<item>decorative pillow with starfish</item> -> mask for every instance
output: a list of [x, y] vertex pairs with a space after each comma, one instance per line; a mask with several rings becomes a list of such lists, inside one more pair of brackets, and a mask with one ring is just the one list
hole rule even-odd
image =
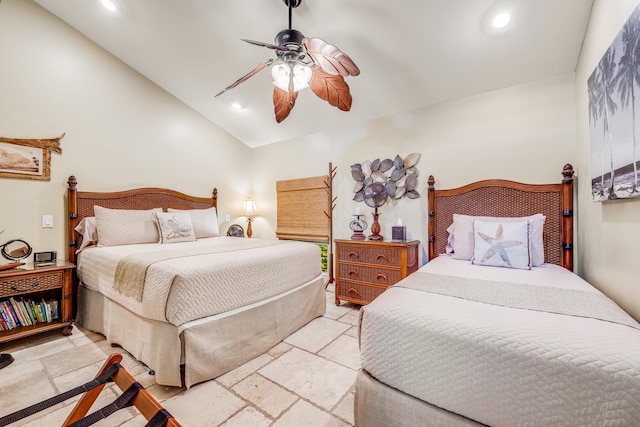
[[515, 222], [530, 221], [530, 226], [529, 234], [531, 265], [533, 267], [537, 267], [545, 263], [544, 252], [543, 230], [546, 217], [542, 214], [538, 214], [522, 217], [502, 217], [474, 216], [454, 214], [452, 225], [446, 230], [449, 234], [447, 244], [447, 253], [452, 252], [455, 259], [471, 260], [473, 254], [475, 237], [473, 231], [473, 224], [474, 220], [479, 220], [497, 222]]
[[529, 237], [531, 225], [530, 221], [514, 222], [498, 222], [478, 220], [474, 220], [473, 224], [474, 246], [472, 263], [478, 265], [502, 267], [521, 269], [531, 269], [530, 241]]

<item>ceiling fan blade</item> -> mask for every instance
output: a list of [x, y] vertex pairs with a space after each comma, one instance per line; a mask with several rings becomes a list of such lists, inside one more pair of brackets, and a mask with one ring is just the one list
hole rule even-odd
[[221, 95], [229, 90], [234, 88], [256, 74], [263, 69], [271, 65], [274, 61], [274, 59], [268, 59], [260, 64], [250, 72], [245, 75], [237, 80], [233, 83], [215, 95], [214, 97]]
[[298, 92], [288, 91], [283, 90], [276, 86], [274, 89], [273, 96], [274, 110], [277, 123], [282, 122], [289, 114], [295, 105], [296, 97], [297, 99]]
[[241, 40], [254, 45], [265, 47], [271, 49], [287, 52], [289, 51], [289, 49], [283, 46], [276, 45], [247, 39], [241, 39]]
[[352, 104], [352, 97], [350, 93], [349, 87], [340, 74], [334, 75], [329, 74], [317, 65], [314, 65], [310, 86], [312, 90], [317, 96], [343, 111], [349, 111]]
[[315, 62], [326, 72], [332, 75], [350, 76], [348, 75], [356, 76], [360, 74], [360, 70], [349, 56], [340, 50], [335, 46], [330, 44], [319, 38], [304, 38], [303, 44], [307, 52]]

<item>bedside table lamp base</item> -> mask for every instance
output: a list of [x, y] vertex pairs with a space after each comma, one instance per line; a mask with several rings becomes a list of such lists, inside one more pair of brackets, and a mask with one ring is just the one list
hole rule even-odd
[[251, 238], [252, 234], [252, 229], [251, 222], [252, 224], [252, 220], [249, 216], [249, 218], [247, 218], [247, 228], [246, 233], [248, 238]]

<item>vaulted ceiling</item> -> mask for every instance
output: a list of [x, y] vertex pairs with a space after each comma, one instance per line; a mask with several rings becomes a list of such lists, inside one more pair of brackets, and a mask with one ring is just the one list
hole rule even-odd
[[[227, 93], [215, 98], [216, 93], [275, 54], [272, 50], [242, 42], [241, 37], [273, 44], [275, 35], [288, 26], [288, 7], [283, 0], [114, 0], [117, 10], [109, 13], [98, 0], [34, 0], [40, 5], [171, 94], [251, 147], [303, 136], [480, 93], [543, 79], [575, 71], [593, 0], [302, 0], [302, 5], [293, 9], [292, 26], [309, 37], [319, 37], [336, 46], [351, 57], [361, 70], [361, 75], [345, 77], [353, 98], [351, 111], [343, 112], [317, 97], [310, 89], [301, 90], [289, 118], [278, 124], [274, 119], [272, 74], [265, 69]], [[489, 25], [496, 12], [510, 9], [512, 18], [508, 26], [499, 30]], [[235, 101], [243, 107], [239, 110], [231, 107]]]

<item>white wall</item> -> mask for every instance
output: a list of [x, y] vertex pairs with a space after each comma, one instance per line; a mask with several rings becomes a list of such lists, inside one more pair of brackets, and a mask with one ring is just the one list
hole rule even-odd
[[640, 4], [639, 0], [596, 0], [592, 12], [582, 51], [576, 71], [577, 139], [578, 166], [583, 172], [584, 178], [578, 182], [578, 240], [580, 244], [578, 250], [580, 274], [595, 286], [604, 292], [636, 318], [640, 320], [640, 281], [638, 277], [638, 262], [640, 254], [640, 198], [617, 201], [595, 202], [591, 201], [589, 120], [588, 111], [587, 80], [599, 61], [626, 21], [632, 10]]
[[[52, 153], [51, 182], [0, 178], [0, 230], [7, 229], [0, 237], [0, 242], [13, 238], [23, 238], [30, 242], [36, 251], [56, 250], [65, 255], [65, 206], [63, 201], [68, 175], [76, 175], [79, 190], [94, 191], [122, 190], [142, 186], [164, 187], [207, 198], [215, 185], [219, 188], [221, 221], [229, 213], [235, 221], [241, 213], [242, 201], [250, 191], [250, 149], [84, 37], [33, 2], [22, 0], [2, 0], [0, 6], [0, 135], [13, 138], [50, 138], [66, 133], [61, 142], [62, 154]], [[51, 229], [40, 228], [42, 214], [53, 214], [55, 227]], [[227, 224], [221, 223], [223, 232]]]
[[[403, 218], [409, 239], [419, 239], [424, 260], [427, 237], [427, 176], [434, 174], [437, 188], [450, 188], [481, 179], [500, 178], [533, 183], [560, 183], [563, 164], [575, 162], [576, 143], [574, 83], [573, 74], [483, 94], [418, 110], [412, 111], [333, 131], [253, 149], [252, 186], [261, 216], [255, 220], [261, 236], [271, 236], [275, 233], [276, 221], [275, 181], [327, 174], [329, 161], [337, 168], [333, 194], [338, 197], [334, 217], [334, 238], [349, 238], [351, 234], [348, 225], [357, 206], [361, 206], [366, 213], [372, 211], [363, 204], [352, 201], [354, 182], [349, 167], [354, 163], [399, 155], [403, 157], [414, 152], [423, 155], [418, 163], [420, 199], [405, 199], [380, 207], [382, 234], [388, 237], [398, 218]], [[372, 218], [370, 214], [366, 218], [370, 225]]]

